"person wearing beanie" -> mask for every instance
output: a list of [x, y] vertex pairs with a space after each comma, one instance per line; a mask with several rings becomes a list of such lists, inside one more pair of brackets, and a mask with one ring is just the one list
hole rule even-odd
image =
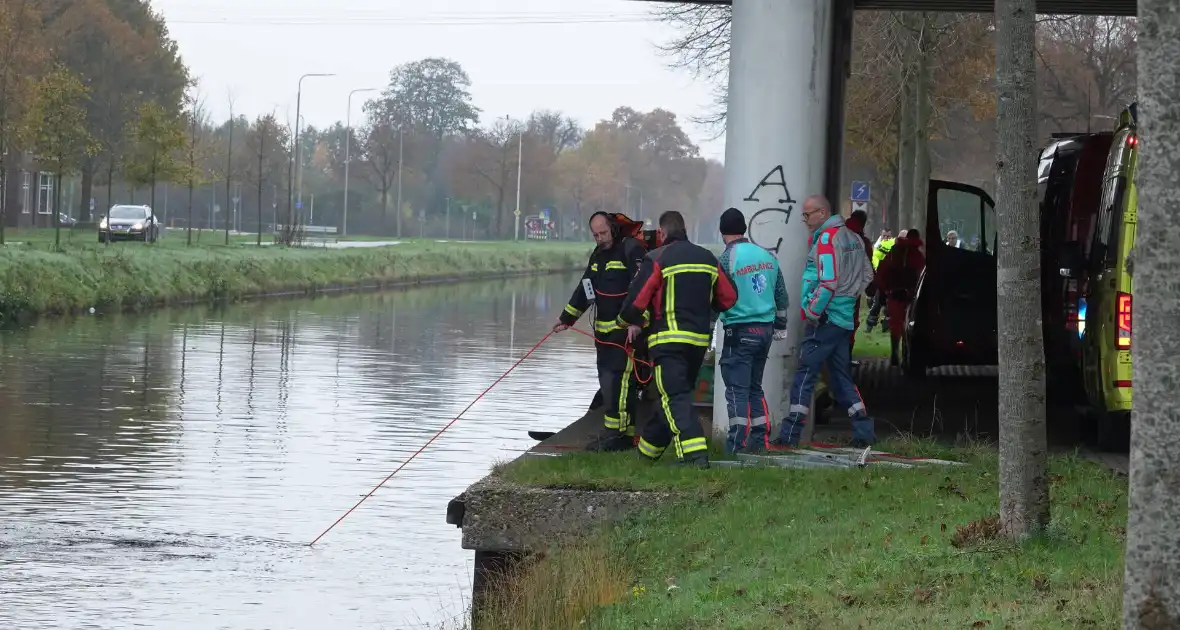
[[762, 385], [762, 380], [772, 341], [785, 338], [789, 302], [785, 283], [776, 255], [744, 237], [747, 227], [744, 215], [736, 208], [729, 208], [721, 215], [719, 228], [726, 247], [719, 259], [721, 268], [730, 276], [737, 291], [737, 303], [721, 315], [724, 332], [720, 363], [729, 422], [726, 446], [726, 453], [762, 451], [769, 446], [770, 419]]

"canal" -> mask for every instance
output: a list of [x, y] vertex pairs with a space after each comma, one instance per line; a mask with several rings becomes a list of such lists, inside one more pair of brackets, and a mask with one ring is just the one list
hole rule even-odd
[[577, 278], [544, 277], [426, 287], [396, 292], [165, 311], [56, 321], [0, 332], [0, 628], [170, 628], [288, 629], [437, 627], [462, 618], [471, 583], [472, 554], [460, 549], [460, 531], [444, 522], [446, 503], [498, 462], [512, 458], [531, 445], [528, 429], [558, 430], [582, 413], [596, 388], [590, 341], [568, 332], [548, 342], [428, 449], [315, 546], [306, 545], [438, 430], [549, 331]]

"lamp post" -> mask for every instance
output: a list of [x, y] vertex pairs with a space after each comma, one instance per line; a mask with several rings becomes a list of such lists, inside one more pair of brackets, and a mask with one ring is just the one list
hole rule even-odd
[[517, 186], [516, 195], [516, 207], [514, 213], [515, 217], [514, 230], [514, 241], [519, 241], [519, 234], [521, 215], [520, 203], [521, 195], [522, 155], [523, 157], [523, 125], [519, 131], [518, 152]]
[[292, 208], [295, 195], [294, 177], [295, 169], [295, 162], [299, 161], [299, 121], [301, 106], [301, 99], [302, 83], [305, 78], [312, 77], [330, 77], [335, 75], [331, 73], [307, 73], [300, 77], [297, 84], [297, 101], [296, 122], [293, 143], [293, 158], [289, 167], [289, 173], [288, 228], [289, 229], [293, 217]]
[[346, 237], [347, 233], [348, 203], [349, 181], [350, 150], [351, 142], [351, 104], [352, 96], [357, 93], [377, 91], [377, 88], [359, 88], [349, 92], [347, 102], [346, 127], [345, 131], [346, 135], [345, 142], [346, 146], [343, 201], [343, 213], [341, 235]]

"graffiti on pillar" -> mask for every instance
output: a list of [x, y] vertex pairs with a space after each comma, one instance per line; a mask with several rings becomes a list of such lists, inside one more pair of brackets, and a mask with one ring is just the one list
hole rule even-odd
[[[761, 208], [753, 214], [749, 221], [748, 232], [751, 241], [776, 254], [782, 245], [785, 228], [791, 217], [795, 202], [785, 181], [785, 174], [781, 165], [776, 165], [758, 183], [743, 201], [764, 204]], [[781, 193], [774, 195], [773, 199], [768, 197], [765, 201], [759, 196], [769, 188], [781, 188]]]

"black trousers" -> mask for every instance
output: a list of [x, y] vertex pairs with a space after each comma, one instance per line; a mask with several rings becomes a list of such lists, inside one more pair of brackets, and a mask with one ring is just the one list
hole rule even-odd
[[641, 454], [652, 459], [658, 459], [669, 446], [673, 447], [677, 457], [682, 459], [691, 455], [707, 451], [708, 443], [692, 404], [692, 397], [707, 348], [683, 343], [663, 343], [650, 348], [650, 353], [654, 363], [654, 381], [660, 398], [655, 406], [655, 417], [645, 425], [638, 447]]
[[[600, 392], [604, 408], [604, 425], [606, 429], [617, 431], [634, 436], [634, 423], [633, 418], [638, 400], [637, 384], [635, 380], [634, 366], [625, 350], [615, 345], [597, 343], [597, 364]], [[626, 336], [625, 331], [617, 331], [606, 334], [597, 334], [597, 339], [625, 346]]]

